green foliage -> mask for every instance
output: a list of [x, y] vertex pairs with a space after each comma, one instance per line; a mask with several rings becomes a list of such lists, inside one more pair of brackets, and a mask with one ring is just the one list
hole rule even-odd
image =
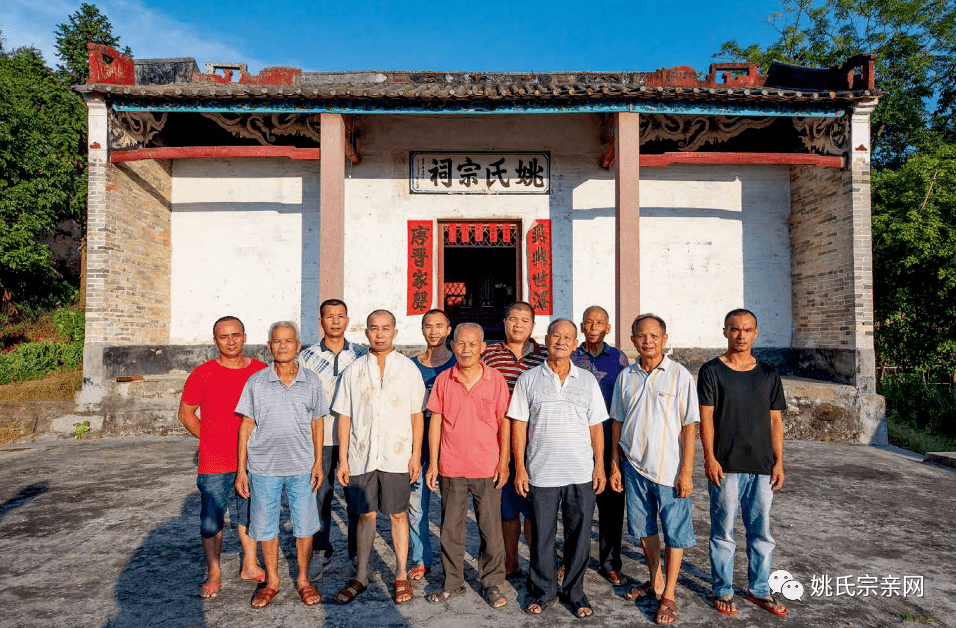
[[0, 385], [17, 381], [39, 379], [49, 374], [60, 370], [77, 368], [82, 364], [83, 348], [83, 342], [56, 343], [50, 342], [22, 343], [8, 353], [0, 353]]
[[877, 170], [900, 167], [912, 151], [933, 136], [927, 130], [945, 133], [951, 142], [956, 138], [956, 3], [948, 0], [782, 0], [783, 11], [772, 15], [768, 21], [778, 33], [778, 39], [765, 48], [756, 44], [742, 45], [733, 40], [724, 43], [715, 57], [760, 63], [765, 71], [773, 60], [808, 66], [834, 67], [856, 54], [871, 52], [876, 56], [876, 87], [884, 92], [872, 117], [874, 166]]
[[[45, 298], [54, 282], [59, 279], [54, 269], [49, 248], [42, 241], [63, 218], [76, 217], [85, 223], [86, 169], [85, 151], [86, 111], [81, 99], [61, 82], [33, 50], [20, 49], [9, 55], [0, 55], [0, 299], [5, 307], [10, 301], [32, 303]], [[63, 292], [61, 285], [55, 292]]]
[[[57, 68], [66, 85], [85, 84], [89, 74], [87, 43], [100, 43], [117, 49], [119, 42], [119, 37], [113, 35], [111, 24], [106, 16], [101, 13], [94, 4], [82, 3], [79, 10], [69, 16], [69, 23], [59, 24], [55, 32], [58, 55], [63, 64]], [[128, 56], [133, 55], [128, 47], [122, 53]]]
[[880, 173], [873, 178], [874, 293], [878, 362], [925, 374], [956, 370], [956, 222], [956, 145], [939, 142], [918, 150], [899, 170]]
[[90, 424], [89, 420], [85, 420], [85, 421], [73, 423], [74, 429], [73, 435], [75, 439], [79, 440], [83, 439], [85, 434], [90, 430]]
[[83, 342], [85, 335], [85, 317], [84, 312], [73, 308], [62, 307], [52, 313], [52, 317], [53, 321], [56, 326], [58, 334], [67, 342]]
[[[936, 440], [944, 445], [956, 445], [956, 389], [947, 384], [927, 383], [920, 375], [911, 373], [898, 373], [887, 377], [877, 383], [877, 392], [885, 397], [886, 403], [886, 413], [888, 425], [894, 427], [898, 436], [902, 435], [912, 440]], [[912, 447], [905, 447], [914, 451]]]

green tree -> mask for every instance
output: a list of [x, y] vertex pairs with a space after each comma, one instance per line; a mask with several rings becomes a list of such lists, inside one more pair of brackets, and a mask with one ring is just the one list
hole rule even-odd
[[917, 147], [933, 138], [938, 131], [953, 133], [956, 110], [956, 3], [949, 0], [782, 0], [782, 12], [775, 13], [768, 20], [778, 34], [778, 39], [765, 47], [756, 44], [742, 45], [733, 40], [724, 43], [715, 57], [760, 63], [765, 71], [773, 60], [801, 65], [826, 67], [836, 65], [857, 54], [869, 52], [876, 56], [876, 85], [883, 93], [872, 118], [874, 169], [899, 168]]
[[0, 55], [0, 226], [0, 312], [5, 312], [13, 304], [47, 303], [59, 278], [54, 269], [49, 248], [42, 241], [64, 217], [84, 217], [86, 196], [85, 157], [86, 113], [83, 102], [44, 63], [41, 57], [32, 49], [22, 48], [7, 55]]
[[[87, 43], [103, 44], [115, 48], [119, 47], [119, 37], [112, 34], [112, 25], [94, 4], [82, 3], [79, 10], [68, 17], [69, 22], [58, 25], [55, 32], [57, 55], [62, 62], [58, 69], [60, 76], [67, 85], [84, 84], [89, 76]], [[133, 52], [127, 47], [121, 52], [127, 56], [131, 56]]]

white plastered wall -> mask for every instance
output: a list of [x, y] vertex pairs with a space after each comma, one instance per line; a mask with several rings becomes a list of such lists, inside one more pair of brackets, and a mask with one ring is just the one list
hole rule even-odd
[[278, 320], [292, 320], [300, 324], [304, 343], [317, 342], [319, 186], [319, 162], [283, 159], [247, 158], [239, 159], [188, 159], [173, 161], [172, 204], [172, 272], [170, 340], [172, 344], [208, 343], [213, 322], [222, 315], [236, 315], [245, 323], [249, 343], [265, 343], [269, 325]]
[[789, 227], [789, 172], [787, 166], [716, 166], [696, 165], [641, 169], [640, 204], [641, 298], [642, 310], [656, 313], [667, 321], [670, 347], [726, 347], [721, 331], [723, 315], [734, 308], [745, 307], [757, 313], [760, 332], [755, 347], [790, 347], [792, 323]]

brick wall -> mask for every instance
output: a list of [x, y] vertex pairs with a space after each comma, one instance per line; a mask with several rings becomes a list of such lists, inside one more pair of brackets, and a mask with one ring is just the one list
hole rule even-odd
[[90, 232], [95, 226], [99, 231], [96, 245], [88, 250], [87, 343], [128, 344], [167, 344], [169, 339], [170, 301], [170, 223], [171, 165], [169, 161], [146, 160], [109, 165], [105, 169], [105, 200], [90, 214]]

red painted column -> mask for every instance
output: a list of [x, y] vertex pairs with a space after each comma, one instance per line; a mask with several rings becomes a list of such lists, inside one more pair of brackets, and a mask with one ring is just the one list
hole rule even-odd
[[640, 129], [638, 113], [615, 113], [615, 162], [616, 274], [615, 335], [617, 347], [623, 350], [633, 349], [629, 341], [631, 321], [640, 313], [640, 265], [639, 220], [640, 215], [639, 190]]
[[321, 113], [320, 118], [321, 146], [320, 173], [320, 244], [319, 267], [319, 302], [332, 298], [344, 299], [344, 188], [345, 166], [345, 128], [341, 114]]

